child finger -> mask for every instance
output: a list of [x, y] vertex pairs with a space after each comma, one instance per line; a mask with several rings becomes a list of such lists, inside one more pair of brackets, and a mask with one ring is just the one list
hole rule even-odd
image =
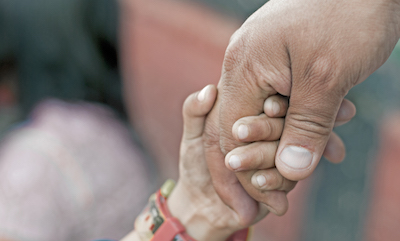
[[208, 85], [201, 90], [190, 95], [185, 101], [183, 107], [183, 116], [184, 124], [183, 139], [188, 140], [200, 137], [203, 133], [204, 129], [205, 118], [212, 108], [216, 99], [217, 93], [217, 88], [213, 85]]
[[338, 163], [342, 162], [345, 157], [346, 152], [345, 150], [345, 146], [343, 142], [339, 136], [336, 133], [332, 132], [327, 144], [323, 153], [323, 156], [328, 160], [333, 163]]
[[241, 182], [241, 184], [247, 193], [251, 193], [253, 199], [266, 205], [268, 210], [275, 214], [279, 216], [283, 215], [288, 209], [288, 203], [286, 195], [288, 193], [285, 191], [278, 190], [264, 191], [257, 188], [252, 184], [251, 179], [252, 177], [257, 171], [252, 170], [250, 171], [237, 172], [236, 174], [239, 179], [246, 182]]
[[232, 128], [232, 133], [235, 138], [239, 141], [244, 142], [248, 142], [272, 140], [278, 140], [281, 136], [283, 130], [284, 122], [284, 118], [269, 118], [266, 114], [262, 114], [258, 116], [252, 116], [244, 117], [235, 122]]
[[279, 95], [274, 95], [267, 98], [264, 103], [264, 112], [267, 116], [272, 117], [282, 117], [286, 116], [287, 111], [288, 107], [288, 97], [286, 97]]
[[289, 206], [287, 197], [286, 195], [287, 193], [283, 191], [273, 190], [271, 191], [262, 192], [264, 193], [268, 192], [268, 198], [267, 198], [265, 203], [271, 212], [278, 216], [280, 216], [284, 215], [287, 211]]
[[339, 109], [338, 113], [336, 117], [335, 123], [335, 127], [338, 126], [342, 125], [346, 123], [352, 119], [355, 116], [356, 112], [356, 108], [355, 106], [350, 100], [344, 99]]
[[275, 166], [275, 155], [278, 145], [278, 141], [272, 142], [256, 142], [243, 146], [238, 147], [234, 149], [226, 155], [225, 160], [225, 164], [227, 168], [233, 171], [241, 171], [250, 170], [265, 169], [270, 168]]
[[276, 168], [271, 168], [264, 170], [260, 170], [253, 174], [251, 181], [254, 187], [260, 190], [264, 191], [279, 190], [287, 192], [291, 191], [295, 186], [297, 182], [289, 180], [283, 177]]

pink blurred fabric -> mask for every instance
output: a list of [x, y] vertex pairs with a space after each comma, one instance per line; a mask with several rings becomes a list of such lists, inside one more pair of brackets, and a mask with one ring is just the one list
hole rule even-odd
[[134, 219], [145, 204], [152, 190], [150, 177], [142, 153], [135, 145], [127, 128], [114, 115], [112, 111], [101, 105], [84, 103], [72, 104], [57, 100], [47, 100], [39, 105], [33, 112], [31, 121], [22, 127], [10, 132], [0, 145], [0, 237], [17, 241], [68, 241], [79, 241], [101, 238], [119, 239], [132, 230]]
[[400, 202], [400, 190], [399, 186], [400, 180], [400, 112], [395, 112], [383, 120], [380, 137], [381, 139], [379, 152], [376, 164], [374, 167], [374, 171], [369, 212], [367, 217], [365, 233], [365, 240], [369, 241], [392, 240], [400, 240], [400, 210], [399, 206]]

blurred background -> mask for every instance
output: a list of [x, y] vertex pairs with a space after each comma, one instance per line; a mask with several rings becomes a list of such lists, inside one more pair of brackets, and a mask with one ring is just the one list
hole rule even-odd
[[[178, 151], [182, 130], [181, 109], [184, 99], [191, 93], [211, 83], [218, 83], [225, 49], [232, 34], [248, 16], [267, 1], [260, 0], [102, 0], [0, 0], [0, 241], [89, 240], [99, 238], [120, 239], [132, 229], [135, 217], [145, 204], [149, 195], [168, 177], [178, 178]], [[353, 88], [347, 96], [357, 106], [357, 115], [350, 123], [335, 129], [347, 146], [347, 156], [343, 164], [335, 165], [323, 160], [312, 177], [299, 183], [290, 195], [290, 211], [283, 217], [270, 216], [256, 225], [253, 240], [302, 241], [319, 240], [396, 240], [400, 235], [400, 187], [399, 163], [400, 149], [400, 49], [398, 45], [389, 60], [362, 84]]]

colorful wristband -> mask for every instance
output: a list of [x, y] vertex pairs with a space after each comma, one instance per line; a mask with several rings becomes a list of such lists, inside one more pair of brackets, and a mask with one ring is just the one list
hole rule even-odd
[[[168, 179], [159, 190], [149, 198], [149, 203], [135, 221], [135, 229], [142, 241], [197, 241], [187, 234], [185, 228], [178, 219], [172, 216], [169, 210], [166, 202], [175, 185], [174, 180]], [[245, 241], [249, 239], [249, 227], [238, 231], [228, 238], [227, 241]]]

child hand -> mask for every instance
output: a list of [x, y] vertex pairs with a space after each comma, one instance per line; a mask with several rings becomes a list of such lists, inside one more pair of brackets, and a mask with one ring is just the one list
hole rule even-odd
[[[237, 214], [231, 209], [223, 203], [214, 189], [205, 158], [203, 142], [203, 134], [206, 117], [208, 113], [212, 108], [217, 95], [217, 87], [210, 85], [205, 87], [202, 91], [191, 94], [186, 100], [183, 107], [184, 128], [180, 151], [179, 176], [179, 180], [167, 201], [172, 216], [178, 218], [185, 228], [188, 234], [197, 240], [205, 240], [209, 241], [226, 240], [230, 235], [236, 231], [247, 227], [241, 225]], [[262, 216], [267, 215], [264, 212]]]

